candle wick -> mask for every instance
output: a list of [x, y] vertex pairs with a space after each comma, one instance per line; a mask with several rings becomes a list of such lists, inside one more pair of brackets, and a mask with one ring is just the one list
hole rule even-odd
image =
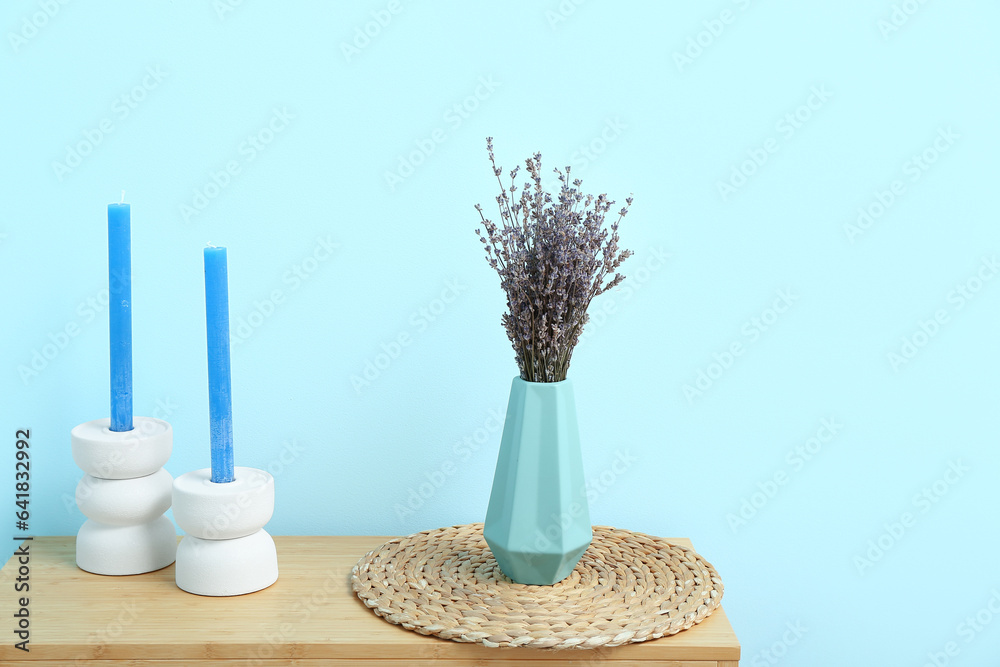
[[216, 246], [209, 242], [205, 245], [209, 248], [216, 248]]
[[126, 191], [122, 190], [121, 198], [121, 202], [120, 203], [124, 204], [125, 192]]

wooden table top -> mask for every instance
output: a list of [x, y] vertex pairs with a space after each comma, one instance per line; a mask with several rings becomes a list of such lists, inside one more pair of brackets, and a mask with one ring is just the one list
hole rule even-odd
[[[350, 570], [361, 556], [391, 538], [376, 536], [276, 536], [280, 575], [276, 584], [255, 594], [224, 598], [202, 597], [180, 591], [174, 584], [174, 565], [148, 574], [117, 577], [92, 575], [76, 567], [74, 537], [37, 537], [29, 542], [30, 592], [14, 592], [19, 565], [13, 557], [0, 573], [0, 663], [12, 667], [48, 660], [50, 665], [70, 665], [78, 661], [109, 665], [128, 660], [130, 665], [184, 666], [208, 662], [226, 665], [283, 664], [310, 665], [363, 664], [369, 667], [397, 664], [427, 666], [446, 661], [451, 665], [580, 665], [608, 663], [652, 665], [668, 660], [671, 666], [737, 667], [740, 645], [722, 608], [696, 627], [666, 638], [608, 649], [551, 652], [539, 649], [494, 649], [423, 636], [382, 620], [357, 599], [350, 586]], [[15, 648], [15, 613], [19, 597], [29, 597], [30, 653]], [[673, 539], [675, 543], [692, 546], [687, 539]]]

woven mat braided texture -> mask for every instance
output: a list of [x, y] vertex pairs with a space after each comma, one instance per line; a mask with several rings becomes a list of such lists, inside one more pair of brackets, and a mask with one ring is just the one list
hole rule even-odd
[[416, 632], [461, 642], [478, 642], [490, 647], [517, 646], [557, 649], [610, 647], [653, 639], [683, 631], [706, 619], [720, 605], [724, 587], [715, 569], [692, 550], [652, 536], [608, 527], [594, 526], [591, 546], [568, 578], [552, 586], [515, 584], [501, 572], [482, 535], [483, 524], [478, 523], [435, 529], [392, 540], [364, 556], [352, 570], [353, 589], [364, 604], [385, 620]]

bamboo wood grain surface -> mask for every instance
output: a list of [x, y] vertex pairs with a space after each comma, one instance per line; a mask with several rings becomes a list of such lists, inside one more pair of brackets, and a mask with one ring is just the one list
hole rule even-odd
[[[423, 636], [383, 621], [363, 605], [350, 590], [350, 571], [359, 558], [390, 538], [375, 536], [276, 537], [280, 574], [278, 582], [262, 592], [231, 598], [214, 598], [189, 595], [174, 586], [174, 565], [152, 573], [121, 577], [92, 576], [75, 566], [73, 537], [38, 537], [29, 542], [30, 592], [14, 592], [18, 563], [12, 558], [0, 572], [0, 663], [6, 666], [91, 664], [171, 667], [202, 664], [229, 665], [277, 664], [306, 666], [362, 664], [366, 667], [394, 665], [492, 665], [496, 667], [574, 665], [618, 665], [688, 667], [738, 667], [740, 645], [722, 609], [691, 629], [663, 639], [602, 650], [566, 652], [537, 649], [494, 649]], [[30, 653], [14, 648], [18, 597], [29, 597]], [[672, 539], [676, 543], [691, 547], [687, 539]]]

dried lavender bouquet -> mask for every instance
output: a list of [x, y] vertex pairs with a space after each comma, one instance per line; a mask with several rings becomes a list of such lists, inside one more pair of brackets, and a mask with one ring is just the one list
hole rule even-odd
[[507, 310], [501, 320], [513, 346], [521, 379], [533, 382], [556, 382], [565, 380], [574, 348], [589, 317], [587, 310], [594, 297], [619, 285], [625, 277], [616, 270], [633, 252], [619, 248], [619, 224], [633, 202], [630, 195], [609, 229], [604, 226], [605, 217], [615, 203], [604, 194], [596, 196], [581, 193], [581, 179], [570, 180], [570, 167], [554, 170], [562, 184], [556, 201], [541, 185], [541, 152], [526, 159], [525, 166], [530, 180], [524, 183], [519, 196], [515, 182], [520, 166], [510, 171], [511, 184], [506, 188], [501, 180], [502, 170], [496, 163], [491, 137], [487, 137], [487, 150], [501, 192], [496, 198], [500, 214], [499, 224], [485, 218], [481, 205], [475, 205], [482, 219], [482, 229], [475, 229], [485, 249], [487, 261], [498, 273], [507, 298]]

